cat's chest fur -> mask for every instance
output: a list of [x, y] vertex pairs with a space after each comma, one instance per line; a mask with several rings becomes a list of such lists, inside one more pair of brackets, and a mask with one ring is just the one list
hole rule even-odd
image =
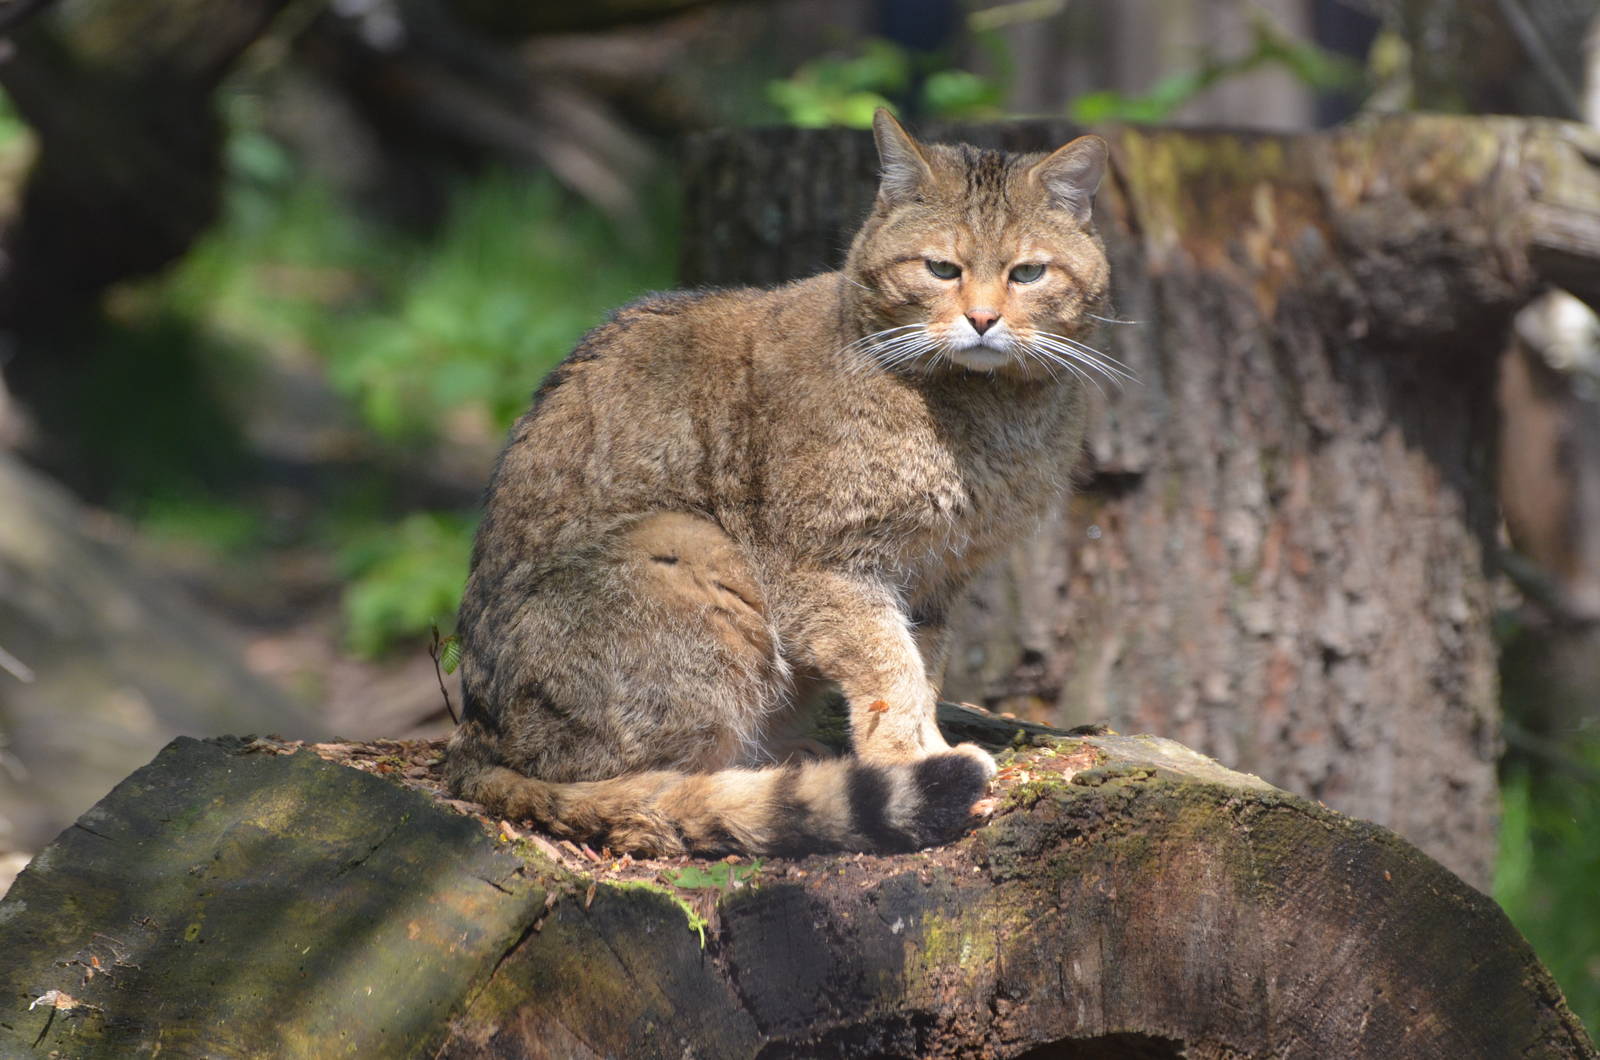
[[851, 380], [827, 397], [833, 412], [823, 429], [804, 401], [795, 403], [785, 448], [790, 457], [776, 496], [768, 494], [779, 522], [805, 547], [818, 547], [899, 573], [908, 585], [941, 581], [944, 572], [982, 562], [1025, 530], [1063, 486], [1081, 439], [1082, 397], [1075, 390], [1049, 382], [1011, 380], [975, 373], [930, 380], [883, 376]]

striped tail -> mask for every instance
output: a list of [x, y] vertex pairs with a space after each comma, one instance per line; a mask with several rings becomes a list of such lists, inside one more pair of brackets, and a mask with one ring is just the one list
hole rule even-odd
[[890, 853], [911, 851], [953, 840], [969, 824], [974, 803], [983, 796], [994, 768], [984, 756], [955, 749], [912, 762], [880, 765], [843, 757], [757, 769], [730, 769], [702, 775], [659, 770], [601, 781], [554, 783], [533, 779], [505, 767], [469, 763], [452, 771], [451, 785], [459, 797], [482, 804], [495, 814], [516, 820], [529, 819], [556, 835], [647, 856], [794, 855], [839, 850]]

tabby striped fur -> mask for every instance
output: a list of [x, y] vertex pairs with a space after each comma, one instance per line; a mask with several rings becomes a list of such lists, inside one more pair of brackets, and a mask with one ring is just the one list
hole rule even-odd
[[[1087, 214], [1106, 157], [1103, 141], [1086, 136], [1044, 158], [917, 143], [884, 112], [875, 124], [884, 174], [877, 203], [841, 270], [775, 289], [659, 295], [618, 312], [549, 376], [514, 429], [492, 479], [460, 617], [465, 717], [446, 753], [452, 789], [506, 817], [532, 820], [556, 834], [647, 854], [795, 853], [829, 849], [901, 851], [947, 841], [961, 832], [995, 768], [974, 745], [948, 746], [933, 718], [945, 648], [944, 615], [976, 571], [1027, 532], [1066, 484], [1082, 439], [1087, 371], [1118, 371], [1081, 339], [1107, 292], [1107, 262]], [[803, 716], [827, 686], [844, 693], [853, 754], [808, 761]]]

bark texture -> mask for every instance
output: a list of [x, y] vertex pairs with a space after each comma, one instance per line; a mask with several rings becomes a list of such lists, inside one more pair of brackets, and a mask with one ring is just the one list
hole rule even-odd
[[[971, 595], [947, 673], [946, 693], [1066, 726], [1091, 720], [1172, 737], [1346, 812], [1391, 826], [1477, 886], [1486, 886], [1495, 849], [1497, 713], [1489, 570], [1496, 523], [1493, 464], [1495, 367], [1510, 317], [1546, 277], [1595, 293], [1600, 242], [1600, 137], [1559, 122], [1412, 116], [1300, 136], [1137, 129], [1109, 131], [1115, 170], [1097, 198], [1097, 221], [1111, 251], [1117, 318], [1097, 341], [1141, 379], [1099, 402], [1080, 493]], [[875, 153], [865, 133], [776, 130], [710, 134], [689, 148], [683, 279], [708, 284], [772, 283], [834, 266], [874, 192]], [[1079, 131], [1058, 122], [925, 130], [926, 137], [1020, 150], [1049, 150]]]
[[[1391, 833], [1318, 807], [1169, 742], [1146, 737], [1088, 736], [1046, 740], [1006, 756], [993, 820], [955, 845], [900, 857], [834, 856], [747, 866], [615, 862], [463, 815], [436, 799], [438, 744], [319, 747], [346, 765], [274, 741], [175, 742], [67, 831], [23, 872], [0, 908], [0, 1053], [89, 1058], [163, 1054], [247, 1057], [1230, 1057], [1592, 1057], [1596, 1054], [1544, 969], [1495, 905]], [[994, 730], [994, 720], [968, 713], [965, 731]]]

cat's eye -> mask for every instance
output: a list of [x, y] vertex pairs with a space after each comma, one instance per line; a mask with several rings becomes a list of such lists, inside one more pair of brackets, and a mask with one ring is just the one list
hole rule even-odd
[[1017, 283], [1033, 283], [1042, 277], [1046, 267], [1042, 264], [1032, 263], [1016, 265], [1010, 272], [1010, 280]]
[[930, 273], [941, 280], [952, 280], [960, 276], [962, 270], [960, 266], [951, 262], [928, 259], [926, 263]]

